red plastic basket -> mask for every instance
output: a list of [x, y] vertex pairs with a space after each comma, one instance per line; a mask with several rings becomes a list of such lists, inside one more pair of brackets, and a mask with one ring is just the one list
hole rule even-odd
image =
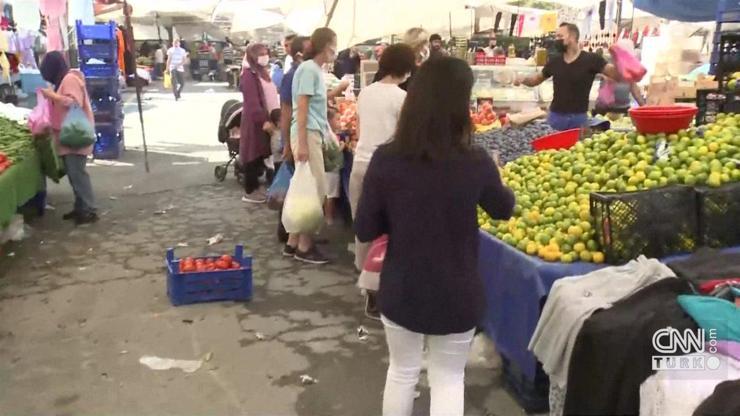
[[646, 106], [629, 110], [629, 114], [636, 128], [640, 133], [647, 134], [652, 134], [663, 133], [670, 134], [689, 127], [698, 110], [696, 106], [678, 105], [671, 106]]
[[532, 146], [535, 151], [540, 151], [554, 149], [566, 149], [570, 148], [576, 144], [580, 136], [580, 129], [577, 128], [554, 133], [537, 139], [532, 142]]

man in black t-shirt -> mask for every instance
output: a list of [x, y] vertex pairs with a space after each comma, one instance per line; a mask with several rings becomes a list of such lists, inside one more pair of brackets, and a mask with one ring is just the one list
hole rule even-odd
[[554, 96], [548, 117], [548, 122], [555, 130], [564, 130], [581, 127], [586, 123], [590, 92], [595, 76], [600, 73], [616, 80], [622, 79], [615, 66], [606, 62], [604, 58], [594, 53], [582, 51], [579, 44], [579, 31], [576, 25], [568, 23], [562, 23], [556, 34], [556, 46], [562, 54], [549, 60], [542, 72], [528, 77], [521, 81], [522, 84], [532, 87], [539, 85], [547, 78], [553, 77], [554, 89]]

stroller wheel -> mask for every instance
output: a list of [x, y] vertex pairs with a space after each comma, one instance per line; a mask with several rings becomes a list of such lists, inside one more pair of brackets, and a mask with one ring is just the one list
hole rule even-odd
[[221, 182], [224, 181], [227, 174], [227, 170], [228, 170], [227, 166], [221, 165], [215, 167], [214, 174], [217, 180]]

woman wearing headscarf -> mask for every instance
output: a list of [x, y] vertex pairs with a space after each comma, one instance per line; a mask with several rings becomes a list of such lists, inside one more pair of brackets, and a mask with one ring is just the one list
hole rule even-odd
[[70, 70], [64, 57], [58, 50], [47, 53], [41, 64], [40, 71], [43, 78], [54, 87], [41, 90], [43, 95], [51, 102], [51, 120], [52, 134], [58, 154], [63, 160], [67, 175], [75, 196], [74, 209], [62, 217], [66, 220], [74, 220], [78, 225], [95, 222], [98, 218], [96, 211], [93, 191], [90, 178], [86, 170], [87, 157], [92, 153], [93, 145], [81, 148], [70, 148], [60, 144], [60, 133], [63, 122], [70, 108], [77, 106], [81, 108], [93, 126], [94, 120], [90, 102], [85, 85], [84, 75], [76, 70]]
[[241, 201], [253, 203], [266, 203], [266, 192], [260, 188], [259, 179], [265, 168], [264, 160], [270, 156], [271, 152], [269, 135], [276, 127], [270, 121], [270, 113], [274, 110], [279, 109], [279, 100], [276, 86], [272, 83], [269, 73], [269, 50], [264, 44], [254, 43], [248, 46], [246, 53], [246, 59], [247, 67], [243, 69], [240, 87], [243, 94], [243, 107], [241, 123], [240, 156], [241, 165], [244, 173], [244, 186], [245, 194]]

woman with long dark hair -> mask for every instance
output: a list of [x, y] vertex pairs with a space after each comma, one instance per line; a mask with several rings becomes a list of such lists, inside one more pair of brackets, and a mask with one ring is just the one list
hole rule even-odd
[[271, 152], [269, 133], [276, 128], [270, 121], [270, 112], [279, 108], [279, 100], [276, 86], [271, 81], [268, 69], [269, 65], [269, 50], [264, 44], [253, 43], [248, 46], [246, 53], [246, 60], [248, 67], [243, 70], [240, 86], [243, 94], [243, 108], [241, 124], [240, 153], [241, 166], [244, 173], [244, 186], [245, 194], [242, 201], [252, 203], [266, 203], [266, 192], [260, 188], [259, 178], [265, 170], [264, 160], [270, 156]]
[[73, 210], [63, 215], [64, 220], [74, 220], [76, 224], [92, 223], [98, 220], [91, 180], [86, 170], [87, 158], [92, 153], [93, 145], [80, 148], [71, 148], [60, 144], [60, 134], [63, 121], [72, 107], [77, 106], [82, 109], [90, 123], [94, 126], [94, 119], [88, 94], [86, 89], [84, 76], [80, 71], [70, 70], [64, 56], [59, 51], [53, 51], [46, 54], [40, 66], [40, 72], [45, 81], [49, 82], [54, 87], [41, 90], [42, 94], [51, 102], [51, 120], [52, 134], [58, 154], [62, 159], [66, 170], [67, 176], [74, 193], [75, 199]]
[[415, 387], [418, 381], [425, 337], [429, 345], [428, 377], [431, 390], [431, 415], [462, 416], [464, 408], [464, 370], [475, 327], [479, 323], [485, 308], [483, 283], [477, 271], [478, 242], [477, 205], [498, 220], [511, 217], [514, 205], [513, 192], [502, 184], [498, 169], [491, 157], [482, 149], [471, 145], [471, 121], [468, 107], [474, 77], [470, 68], [463, 60], [443, 57], [423, 63], [410, 87], [400, 117], [393, 141], [378, 147], [371, 160], [365, 177], [355, 221], [356, 234], [360, 241], [369, 242], [384, 234], [390, 236], [380, 280], [378, 300], [390, 354], [390, 360], [383, 399], [383, 416], [410, 416], [412, 411]]

